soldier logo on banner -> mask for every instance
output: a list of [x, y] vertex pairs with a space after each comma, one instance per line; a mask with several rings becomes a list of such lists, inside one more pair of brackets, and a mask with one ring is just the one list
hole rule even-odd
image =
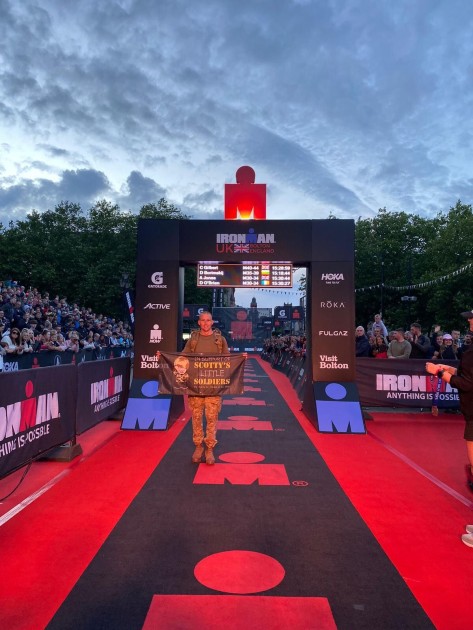
[[226, 355], [206, 355], [160, 352], [159, 363], [157, 373], [160, 394], [211, 396], [228, 395], [237, 395], [243, 393], [243, 379], [245, 358], [242, 354]]

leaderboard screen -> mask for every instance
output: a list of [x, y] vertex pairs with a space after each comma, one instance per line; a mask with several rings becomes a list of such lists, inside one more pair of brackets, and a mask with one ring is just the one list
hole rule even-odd
[[197, 287], [231, 287], [235, 288], [254, 287], [281, 287], [292, 288], [293, 267], [291, 263], [279, 262], [268, 262], [225, 264], [204, 262], [197, 265]]

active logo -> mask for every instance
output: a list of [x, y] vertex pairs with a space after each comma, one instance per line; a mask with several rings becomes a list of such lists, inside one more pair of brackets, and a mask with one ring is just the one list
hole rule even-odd
[[171, 306], [170, 304], [166, 304], [158, 303], [154, 304], [152, 303], [148, 303], [144, 308], [144, 310], [170, 310]]

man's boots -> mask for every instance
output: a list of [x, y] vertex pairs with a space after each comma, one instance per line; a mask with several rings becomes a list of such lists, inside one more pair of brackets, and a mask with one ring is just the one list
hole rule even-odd
[[211, 465], [215, 464], [215, 459], [213, 453], [213, 449], [207, 447], [205, 455], [206, 463], [207, 465]]
[[204, 447], [201, 443], [201, 445], [197, 445], [194, 452], [192, 456], [192, 462], [195, 463], [201, 463], [203, 454], [204, 454]]

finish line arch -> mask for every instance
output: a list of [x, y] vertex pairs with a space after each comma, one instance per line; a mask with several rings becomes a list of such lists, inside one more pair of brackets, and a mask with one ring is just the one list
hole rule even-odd
[[366, 433], [355, 381], [354, 321], [355, 317], [354, 256], [354, 221], [337, 219], [319, 220], [302, 220], [214, 221], [141, 219], [138, 224], [135, 319], [134, 374], [122, 429], [163, 430], [184, 410], [183, 397], [158, 395], [156, 386], [157, 350], [175, 352], [180, 349], [184, 285], [184, 266], [202, 261], [237, 263], [252, 261], [288, 261], [307, 268], [307, 377], [302, 410], [321, 432], [340, 433]]

